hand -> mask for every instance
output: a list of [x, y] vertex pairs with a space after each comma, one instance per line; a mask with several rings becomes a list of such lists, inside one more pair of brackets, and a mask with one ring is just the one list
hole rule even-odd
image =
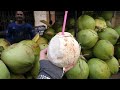
[[38, 60], [45, 60], [46, 58], [47, 52], [47, 48], [46, 48], [40, 51], [40, 59]]
[[64, 72], [66, 72], [75, 66], [75, 64], [71, 64], [63, 68]]

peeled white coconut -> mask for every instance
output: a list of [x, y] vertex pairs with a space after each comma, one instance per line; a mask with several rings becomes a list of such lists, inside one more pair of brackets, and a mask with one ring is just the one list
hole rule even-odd
[[76, 63], [80, 55], [81, 49], [81, 47], [75, 39], [70, 33], [66, 32], [65, 31], [63, 36], [62, 33], [63, 32], [60, 32], [54, 36], [49, 43], [47, 55], [48, 59], [54, 64], [59, 67], [66, 67], [67, 65], [74, 64]]

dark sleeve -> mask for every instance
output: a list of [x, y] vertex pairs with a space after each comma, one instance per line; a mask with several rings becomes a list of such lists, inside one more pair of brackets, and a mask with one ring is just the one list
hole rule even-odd
[[33, 27], [30, 23], [29, 25], [29, 30], [31, 38], [31, 39], [35, 36], [35, 32]]
[[64, 72], [63, 74], [63, 69], [59, 67], [58, 67], [50, 62], [49, 60], [40, 60], [40, 71], [37, 79], [62, 79]]
[[12, 35], [11, 24], [10, 24], [6, 27], [8, 28], [4, 31], [6, 32], [5, 39], [7, 39], [11, 44], [12, 42]]

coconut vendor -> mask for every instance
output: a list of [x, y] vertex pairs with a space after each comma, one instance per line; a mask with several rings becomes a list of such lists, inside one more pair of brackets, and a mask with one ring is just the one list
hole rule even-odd
[[63, 68], [61, 68], [55, 65], [49, 61], [46, 57], [47, 52], [47, 48], [42, 50], [41, 49], [40, 56], [40, 72], [37, 79], [62, 79], [63, 76], [65, 72], [66, 72], [71, 69], [74, 65], [71, 65], [67, 67], [63, 70]]
[[23, 12], [24, 11], [16, 11], [15, 17], [16, 19], [16, 21], [9, 24], [6, 31], [7, 32], [6, 37], [6, 38], [11, 44], [20, 42], [20, 41], [28, 39], [32, 39], [34, 36], [33, 29], [32, 25], [25, 22], [25, 16]]

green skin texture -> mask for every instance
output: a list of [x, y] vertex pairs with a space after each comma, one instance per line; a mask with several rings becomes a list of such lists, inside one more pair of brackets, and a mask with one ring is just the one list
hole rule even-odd
[[40, 38], [37, 42], [38, 46], [39, 44], [43, 44], [48, 43], [48, 40], [46, 38], [42, 37], [40, 37]]
[[98, 58], [103, 60], [107, 60], [112, 58], [114, 54], [114, 46], [107, 40], [99, 40], [96, 44], [93, 49], [93, 54]]
[[116, 45], [114, 46], [115, 48], [115, 52], [114, 56], [118, 59], [120, 59], [120, 45]]
[[120, 26], [115, 27], [114, 29], [119, 35], [120, 37]]
[[104, 20], [100, 19], [95, 19], [96, 25], [98, 28], [102, 29], [107, 27], [106, 22]]
[[58, 20], [60, 21], [56, 21], [52, 26], [52, 27], [55, 31], [56, 32], [58, 28], [62, 26], [63, 24], [63, 20]]
[[105, 21], [106, 20], [102, 17], [98, 17], [97, 19], [100, 19]]
[[111, 20], [113, 15], [113, 12], [111, 11], [103, 11], [101, 14], [102, 17], [106, 20]]
[[[62, 32], [62, 26], [60, 26], [60, 27], [56, 29], [56, 33]], [[65, 31], [68, 31], [66, 26]]]
[[88, 49], [86, 50], [82, 49], [82, 51], [81, 51], [83, 56], [88, 60], [92, 58], [93, 56], [93, 51], [92, 53], [93, 50], [92, 49]]
[[98, 35], [100, 39], [105, 40], [107, 40], [110, 41], [114, 46], [119, 38], [119, 35], [114, 29], [110, 28], [106, 28], [104, 29], [102, 30], [104, 31], [99, 32]]
[[3, 61], [0, 60], [0, 79], [10, 79], [10, 73], [7, 67], [3, 62]]
[[72, 18], [70, 20], [70, 25], [73, 26], [75, 25], [75, 20], [76, 19]]
[[69, 28], [74, 28], [75, 24], [75, 19], [74, 18], [70, 18], [68, 21], [68, 24], [66, 26]]
[[36, 57], [37, 58], [38, 58], [35, 63], [33, 67], [30, 72], [31, 72], [32, 77], [35, 79], [36, 79], [39, 73], [40, 68], [39, 57], [40, 56]]
[[108, 66], [103, 60], [97, 58], [93, 58], [89, 60], [88, 63], [89, 68], [90, 72], [89, 77], [91, 79], [109, 79], [111, 75], [110, 70]]
[[9, 79], [25, 79], [24, 75], [20, 74], [16, 75], [18, 74], [14, 74], [12, 73], [10, 74], [11, 78]]
[[0, 46], [3, 46], [5, 50], [9, 45], [10, 47], [10, 44], [6, 39], [0, 38]]
[[32, 49], [26, 45], [20, 44], [16, 44], [18, 45], [12, 46], [12, 45], [6, 49], [2, 52], [1, 57], [2, 61], [6, 64], [11, 71], [16, 74], [22, 74], [30, 70], [33, 66], [35, 62], [35, 58], [34, 53]]
[[51, 28], [50, 28], [46, 30], [45, 31], [43, 37], [47, 39], [48, 41], [52, 39], [51, 38], [55, 35], [55, 30]]
[[48, 47], [48, 44], [41, 44], [39, 45], [40, 49], [41, 50], [42, 50]]
[[30, 71], [29, 71], [24, 74], [24, 75], [26, 79], [33, 79], [33, 76], [32, 76]]
[[107, 27], [112, 28], [112, 25], [110, 21], [106, 21], [106, 23]]
[[37, 75], [38, 77], [40, 67], [39, 60], [40, 49], [39, 45], [31, 40], [24, 40], [19, 43], [22, 43], [28, 46], [33, 49], [35, 57], [35, 63], [32, 69], [31, 70], [31, 75], [34, 77], [32, 78], [37, 78]]
[[62, 27], [61, 25], [58, 29], [57, 27], [56, 33], [61, 32], [62, 31]]
[[93, 29], [94, 31], [95, 27], [95, 21], [91, 16], [85, 15], [81, 15], [78, 19], [77, 23], [78, 21], [78, 29], [80, 30], [89, 29]]
[[117, 74], [119, 70], [119, 64], [118, 60], [114, 57], [112, 59], [105, 61], [109, 67], [111, 72], [111, 74]]
[[87, 79], [89, 75], [89, 69], [88, 64], [84, 61], [86, 60], [80, 59], [79, 59], [77, 63], [73, 68], [68, 71], [67, 71], [65, 75], [66, 75], [67, 79]]
[[33, 49], [34, 53], [34, 55], [39, 55], [40, 51], [39, 45], [33, 41], [31, 40], [24, 40], [19, 43], [21, 43], [28, 46]]
[[74, 37], [75, 31], [74, 29], [73, 29], [69, 29], [68, 32], [72, 34]]
[[78, 41], [84, 50], [85, 49], [89, 49], [93, 47], [96, 43], [98, 40], [98, 35], [95, 31], [90, 29], [85, 29], [87, 30], [82, 30], [78, 32]]

